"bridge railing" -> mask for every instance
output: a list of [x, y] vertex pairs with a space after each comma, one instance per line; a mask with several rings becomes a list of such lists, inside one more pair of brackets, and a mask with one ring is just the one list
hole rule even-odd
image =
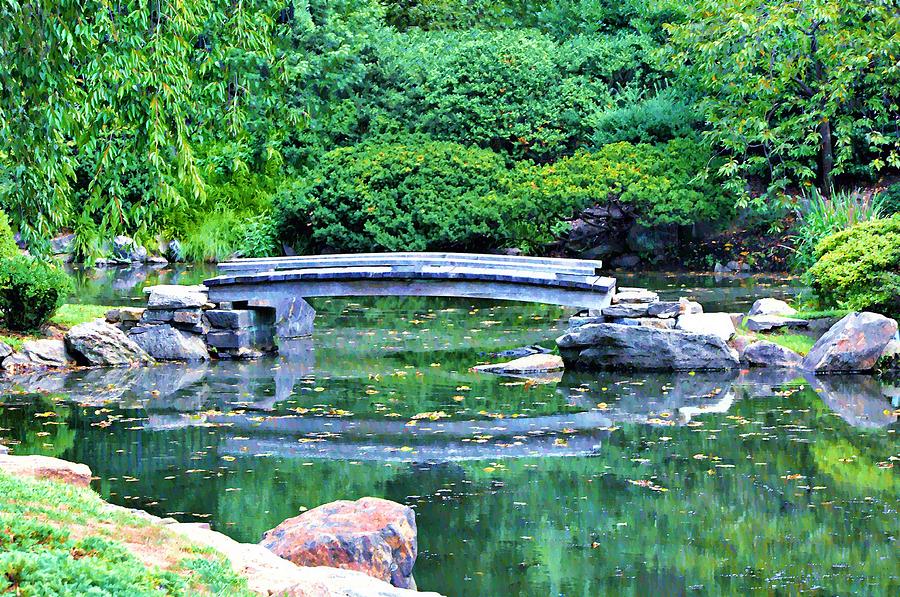
[[426, 267], [474, 267], [484, 269], [529, 271], [555, 274], [559, 277], [587, 277], [601, 275], [602, 262], [597, 260], [586, 260], [538, 257], [439, 252], [400, 252], [388, 253], [343, 254], [270, 258], [240, 259], [219, 263], [217, 268], [222, 274], [251, 273], [305, 269], [353, 267], [389, 267], [396, 271], [413, 271]]

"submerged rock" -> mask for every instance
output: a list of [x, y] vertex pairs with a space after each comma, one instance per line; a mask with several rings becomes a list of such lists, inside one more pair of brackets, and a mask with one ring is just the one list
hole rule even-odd
[[518, 358], [536, 354], [546, 354], [551, 352], [551, 351], [537, 344], [519, 348], [511, 349], [492, 353], [492, 356], [500, 358]]
[[409, 507], [379, 498], [365, 497], [355, 501], [342, 500], [323, 505], [283, 522], [275, 528], [265, 533], [261, 544], [279, 556], [301, 566], [327, 566], [359, 571], [400, 588], [415, 588], [412, 571], [417, 555], [417, 532], [414, 511]]
[[63, 340], [47, 339], [25, 341], [22, 350], [12, 354], [3, 360], [3, 368], [8, 369], [58, 368], [71, 366], [76, 364], [68, 352]]
[[796, 310], [784, 301], [772, 298], [763, 298], [755, 301], [748, 312], [748, 316], [763, 315], [779, 315], [783, 316], [797, 314]]
[[117, 327], [99, 320], [76, 325], [65, 335], [65, 343], [71, 354], [82, 364], [98, 366], [125, 366], [137, 363], [144, 363], [153, 361], [150, 355]]
[[154, 359], [168, 361], [189, 361], [208, 360], [210, 356], [204, 339], [197, 335], [183, 332], [167, 324], [160, 325], [140, 325], [128, 331], [128, 337], [132, 340]]
[[657, 302], [659, 298], [658, 294], [649, 290], [640, 288], [632, 288], [624, 287], [618, 289], [612, 300], [612, 304], [633, 303], [648, 303]]
[[739, 366], [738, 355], [720, 336], [681, 330], [665, 330], [640, 326], [628, 326], [604, 323], [587, 325], [569, 331], [557, 340], [566, 367], [576, 369], [694, 370], [732, 369]]
[[730, 315], [726, 313], [701, 313], [697, 314], [684, 314], [679, 317], [677, 323], [676, 328], [680, 330], [702, 334], [709, 334], [717, 336], [726, 342], [736, 333], [735, 327]]
[[801, 355], [787, 348], [770, 341], [758, 341], [750, 343], [743, 351], [742, 358], [752, 366], [796, 368], [801, 365], [803, 358]]
[[876, 313], [866, 312], [857, 312], [849, 314], [836, 323], [829, 331], [818, 340], [804, 360], [802, 365], [804, 369], [818, 373], [865, 371], [873, 369], [888, 345], [897, 333], [898, 325], [896, 321]]
[[565, 368], [561, 356], [550, 354], [533, 354], [528, 356], [522, 357], [509, 362], [480, 365], [473, 367], [475, 371], [491, 373], [518, 375], [534, 373], [540, 373], [560, 371]]
[[0, 470], [12, 476], [25, 476], [43, 480], [52, 480], [81, 487], [89, 487], [92, 475], [90, 468], [86, 465], [67, 461], [51, 457], [36, 455], [15, 456], [7, 455], [0, 455]]

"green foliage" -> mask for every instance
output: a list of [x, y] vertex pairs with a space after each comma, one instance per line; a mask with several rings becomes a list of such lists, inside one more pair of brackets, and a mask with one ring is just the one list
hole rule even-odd
[[0, 211], [0, 260], [15, 257], [20, 253], [6, 215], [1, 209]]
[[68, 303], [60, 306], [50, 320], [54, 324], [63, 328], [67, 329], [79, 324], [91, 321], [104, 317], [106, 313], [115, 307], [92, 304], [69, 304]]
[[805, 197], [805, 206], [800, 213], [796, 230], [795, 256], [792, 263], [797, 270], [805, 271], [816, 262], [816, 247], [826, 236], [849, 228], [857, 223], [874, 219], [880, 216], [879, 206], [873, 199], [857, 191], [832, 191], [831, 197], [824, 196], [815, 187]]
[[24, 331], [36, 329], [48, 321], [57, 308], [61, 306], [72, 289], [72, 284], [65, 272], [51, 264], [25, 255], [0, 261], [0, 309], [5, 327], [11, 330]]
[[83, 594], [101, 597], [126, 595], [138, 597], [143, 596], [209, 594], [248, 595], [245, 582], [236, 576], [227, 563], [197, 558], [186, 560], [181, 564], [181, 570], [165, 570], [146, 566], [117, 540], [96, 534], [77, 539], [66, 529], [73, 523], [96, 532], [109, 532], [101, 525], [114, 525], [115, 533], [120, 536], [135, 526], [144, 524], [137, 519], [112, 516], [100, 508], [100, 499], [89, 490], [78, 489], [53, 482], [11, 478], [0, 472], [0, 591], [20, 595], [35, 595], [58, 597]]
[[896, 215], [890, 218], [878, 219], [859, 223], [848, 229], [828, 236], [819, 243], [816, 249], [817, 260], [807, 274], [808, 279], [823, 304], [854, 310], [871, 309], [893, 316], [900, 315], [900, 216]]
[[699, 116], [680, 91], [668, 88], [658, 94], [645, 99], [636, 93], [622, 94], [618, 97], [614, 107], [601, 110], [589, 117], [589, 123], [592, 130], [590, 138], [595, 146], [624, 141], [632, 143], [657, 143], [669, 141], [676, 138], [692, 136], [699, 127]]
[[773, 333], [760, 336], [764, 339], [789, 349], [803, 356], [809, 353], [815, 343], [816, 339], [810, 336], [804, 334], [786, 333]]
[[388, 142], [375, 141], [332, 151], [324, 156], [318, 169], [310, 176], [308, 184], [293, 188], [281, 194], [277, 201], [277, 216], [281, 237], [301, 249], [316, 251], [331, 248], [350, 251], [399, 250], [419, 250], [459, 248], [472, 249], [483, 248], [500, 223], [492, 196], [505, 169], [504, 159], [490, 151], [416, 137], [404, 141]]
[[887, 166], [900, 167], [900, 138], [895, 125], [900, 112], [896, 98], [900, 96], [900, 73], [896, 58], [900, 53], [900, 15], [894, 0], [793, 0], [775, 3], [765, 0], [693, 0], [686, 4], [686, 20], [668, 27], [672, 45], [666, 49], [687, 85], [695, 85], [709, 129], [709, 139], [730, 154], [718, 171], [733, 178], [735, 188], [743, 187], [739, 175], [760, 175], [782, 188], [786, 183], [817, 180], [827, 189], [834, 174], [870, 175]]
[[715, 182], [695, 176], [710, 157], [707, 149], [693, 141], [681, 139], [658, 145], [609, 144], [596, 153], [579, 152], [548, 166], [521, 162], [509, 168], [502, 156], [491, 151], [412, 136], [402, 141], [374, 141], [328, 152], [305, 185], [297, 185], [279, 195], [276, 212], [281, 238], [301, 251], [343, 250], [348, 251], [467, 249], [514, 246], [534, 252], [557, 238], [562, 229], [561, 224], [586, 206], [614, 199], [637, 205], [641, 222], [649, 226], [719, 220], [729, 214], [730, 203]]
[[46, 240], [54, 230], [85, 213], [110, 232], [124, 228], [148, 229], [160, 215], [187, 196], [202, 195], [203, 187], [193, 156], [193, 143], [213, 128], [227, 123], [231, 135], [239, 134], [248, 111], [265, 105], [266, 96], [255, 98], [250, 92], [260, 86], [260, 72], [270, 72], [270, 22], [264, 1], [253, 6], [219, 0], [190, 0], [166, 3], [119, 2], [113, 11], [106, 0], [13, 0], [0, 6], [0, 47], [5, 48], [0, 61], [0, 135], [5, 139], [0, 176], [7, 181], [0, 201], [28, 241]]
[[553, 159], [584, 143], [590, 134], [588, 116], [613, 103], [613, 91], [619, 87], [653, 83], [659, 76], [649, 58], [655, 43], [650, 37], [635, 32], [573, 37], [561, 43], [540, 32], [528, 30], [498, 31], [475, 30], [460, 32], [412, 32], [393, 38], [382, 50], [372, 82], [381, 89], [366, 108], [371, 133], [422, 132], [436, 138], [508, 152], [515, 157]]
[[874, 201], [880, 213], [885, 216], [889, 216], [900, 213], [900, 183], [895, 183], [887, 188], [887, 189], [875, 197]]

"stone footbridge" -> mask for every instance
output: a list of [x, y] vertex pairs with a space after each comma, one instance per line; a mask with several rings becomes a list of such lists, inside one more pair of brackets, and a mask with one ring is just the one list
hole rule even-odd
[[219, 275], [206, 281], [210, 301], [235, 308], [275, 309], [275, 334], [282, 339], [311, 335], [315, 311], [304, 299], [318, 297], [370, 296], [432, 296], [478, 298], [530, 302], [598, 310], [610, 305], [616, 284], [615, 279], [601, 275], [601, 261], [479, 254], [407, 252], [399, 253], [346, 254], [234, 260], [218, 264]]

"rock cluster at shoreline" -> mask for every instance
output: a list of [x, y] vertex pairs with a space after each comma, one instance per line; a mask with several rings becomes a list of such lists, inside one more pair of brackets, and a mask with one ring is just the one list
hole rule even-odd
[[751, 332], [808, 328], [810, 321], [791, 317], [797, 312], [784, 301], [769, 298], [757, 300], [747, 314], [705, 313], [699, 305], [683, 299], [677, 302], [660, 301], [654, 293], [639, 289], [624, 289], [613, 298], [613, 304], [600, 313], [570, 318], [570, 329], [556, 340], [566, 367], [581, 370], [623, 369], [638, 370], [712, 370], [737, 368], [741, 365], [794, 368], [819, 374], [861, 372], [873, 370], [897, 335], [897, 321], [874, 313], [851, 313], [837, 322], [818, 340], [805, 358], [794, 351], [757, 336], [737, 335], [736, 322]]

